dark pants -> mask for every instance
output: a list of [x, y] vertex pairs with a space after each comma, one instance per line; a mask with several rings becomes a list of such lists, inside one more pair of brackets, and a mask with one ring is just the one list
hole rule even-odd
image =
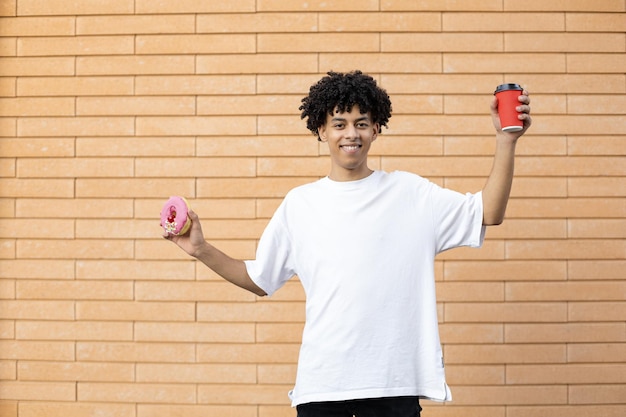
[[420, 417], [421, 413], [418, 397], [395, 397], [329, 402], [318, 402], [302, 404], [297, 406], [297, 417], [401, 417]]

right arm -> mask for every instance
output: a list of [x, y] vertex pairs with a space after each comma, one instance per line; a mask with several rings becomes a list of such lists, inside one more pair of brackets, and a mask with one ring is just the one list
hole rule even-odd
[[227, 255], [207, 242], [204, 237], [199, 219], [195, 212], [189, 210], [189, 217], [192, 222], [191, 228], [187, 234], [180, 236], [164, 233], [163, 237], [175, 243], [188, 254], [197, 259], [226, 280], [259, 296], [263, 296], [267, 295], [264, 290], [257, 286], [248, 274], [245, 264], [242, 260], [235, 259]]

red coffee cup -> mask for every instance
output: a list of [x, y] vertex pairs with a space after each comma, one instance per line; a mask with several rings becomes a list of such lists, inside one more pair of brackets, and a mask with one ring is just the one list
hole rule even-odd
[[516, 132], [523, 129], [523, 121], [518, 118], [519, 113], [515, 108], [521, 104], [518, 99], [523, 89], [519, 84], [508, 83], [510, 84], [502, 84], [497, 87], [494, 93], [498, 99], [498, 111], [502, 130], [506, 132]]

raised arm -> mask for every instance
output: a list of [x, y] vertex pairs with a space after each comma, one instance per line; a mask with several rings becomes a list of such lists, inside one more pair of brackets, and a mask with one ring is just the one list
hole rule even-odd
[[189, 210], [189, 217], [192, 222], [189, 232], [184, 235], [178, 236], [167, 233], [163, 233], [163, 237], [175, 243], [189, 255], [199, 260], [215, 272], [226, 280], [257, 295], [262, 296], [268, 295], [264, 291], [255, 284], [249, 276], [244, 262], [233, 258], [227, 255], [207, 242], [204, 237], [200, 221], [196, 213]]
[[522, 130], [517, 132], [505, 132], [501, 130], [498, 114], [498, 99], [494, 97], [491, 106], [491, 114], [496, 133], [496, 149], [491, 172], [482, 191], [483, 205], [483, 225], [497, 225], [503, 222], [504, 217], [511, 189], [514, 171], [515, 148], [517, 141], [527, 130], [531, 126], [530, 107], [530, 99], [528, 93], [525, 89], [519, 97], [520, 104], [517, 110], [522, 112], [519, 116], [524, 125]]

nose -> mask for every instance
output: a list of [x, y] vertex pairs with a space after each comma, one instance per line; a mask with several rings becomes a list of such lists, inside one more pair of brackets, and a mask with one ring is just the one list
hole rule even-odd
[[359, 132], [355, 125], [351, 124], [348, 124], [345, 131], [345, 137], [348, 139], [357, 139], [359, 136]]

